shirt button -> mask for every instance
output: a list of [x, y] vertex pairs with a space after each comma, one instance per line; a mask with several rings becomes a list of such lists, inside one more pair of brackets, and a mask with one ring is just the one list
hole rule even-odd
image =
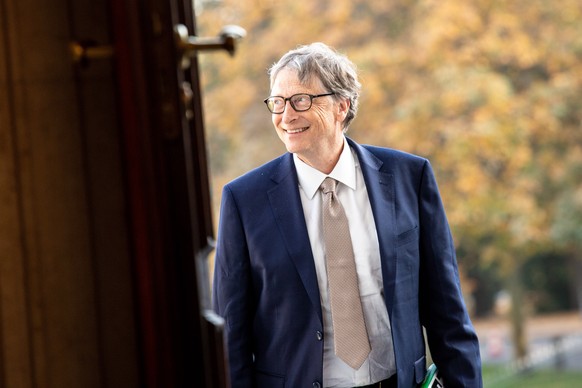
[[321, 384], [317, 381], [316, 380], [313, 384], [313, 388], [321, 388]]
[[318, 341], [321, 341], [323, 338], [323, 334], [322, 332], [318, 330], [317, 332], [316, 330], [316, 336]]

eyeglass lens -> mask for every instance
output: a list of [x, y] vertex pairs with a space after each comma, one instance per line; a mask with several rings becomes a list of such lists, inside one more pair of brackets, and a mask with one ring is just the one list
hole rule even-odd
[[[292, 96], [288, 98], [293, 108], [297, 111], [305, 111], [309, 109], [312, 104], [312, 100], [310, 95], [306, 94], [298, 94]], [[267, 99], [267, 106], [269, 110], [273, 113], [282, 113], [285, 109], [286, 99], [282, 97], [271, 97]]]

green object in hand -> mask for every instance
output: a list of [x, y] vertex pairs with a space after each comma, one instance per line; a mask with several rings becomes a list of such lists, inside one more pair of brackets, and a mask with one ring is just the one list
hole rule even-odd
[[432, 364], [428, 369], [424, 380], [420, 386], [422, 388], [444, 388], [444, 385], [441, 379], [436, 365]]

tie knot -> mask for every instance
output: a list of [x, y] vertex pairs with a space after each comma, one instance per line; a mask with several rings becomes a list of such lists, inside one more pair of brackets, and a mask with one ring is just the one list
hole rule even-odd
[[323, 193], [326, 194], [330, 192], [336, 193], [335, 192], [337, 184], [337, 180], [334, 179], [329, 177], [326, 177], [322, 183], [320, 187]]

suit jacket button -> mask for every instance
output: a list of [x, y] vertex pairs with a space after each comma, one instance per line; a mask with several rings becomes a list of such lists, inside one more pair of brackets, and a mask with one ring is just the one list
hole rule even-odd
[[321, 384], [317, 381], [316, 380], [313, 384], [313, 388], [321, 388]]
[[318, 341], [321, 341], [323, 338], [323, 334], [322, 332], [318, 330], [317, 332], [316, 330], [316, 336]]

